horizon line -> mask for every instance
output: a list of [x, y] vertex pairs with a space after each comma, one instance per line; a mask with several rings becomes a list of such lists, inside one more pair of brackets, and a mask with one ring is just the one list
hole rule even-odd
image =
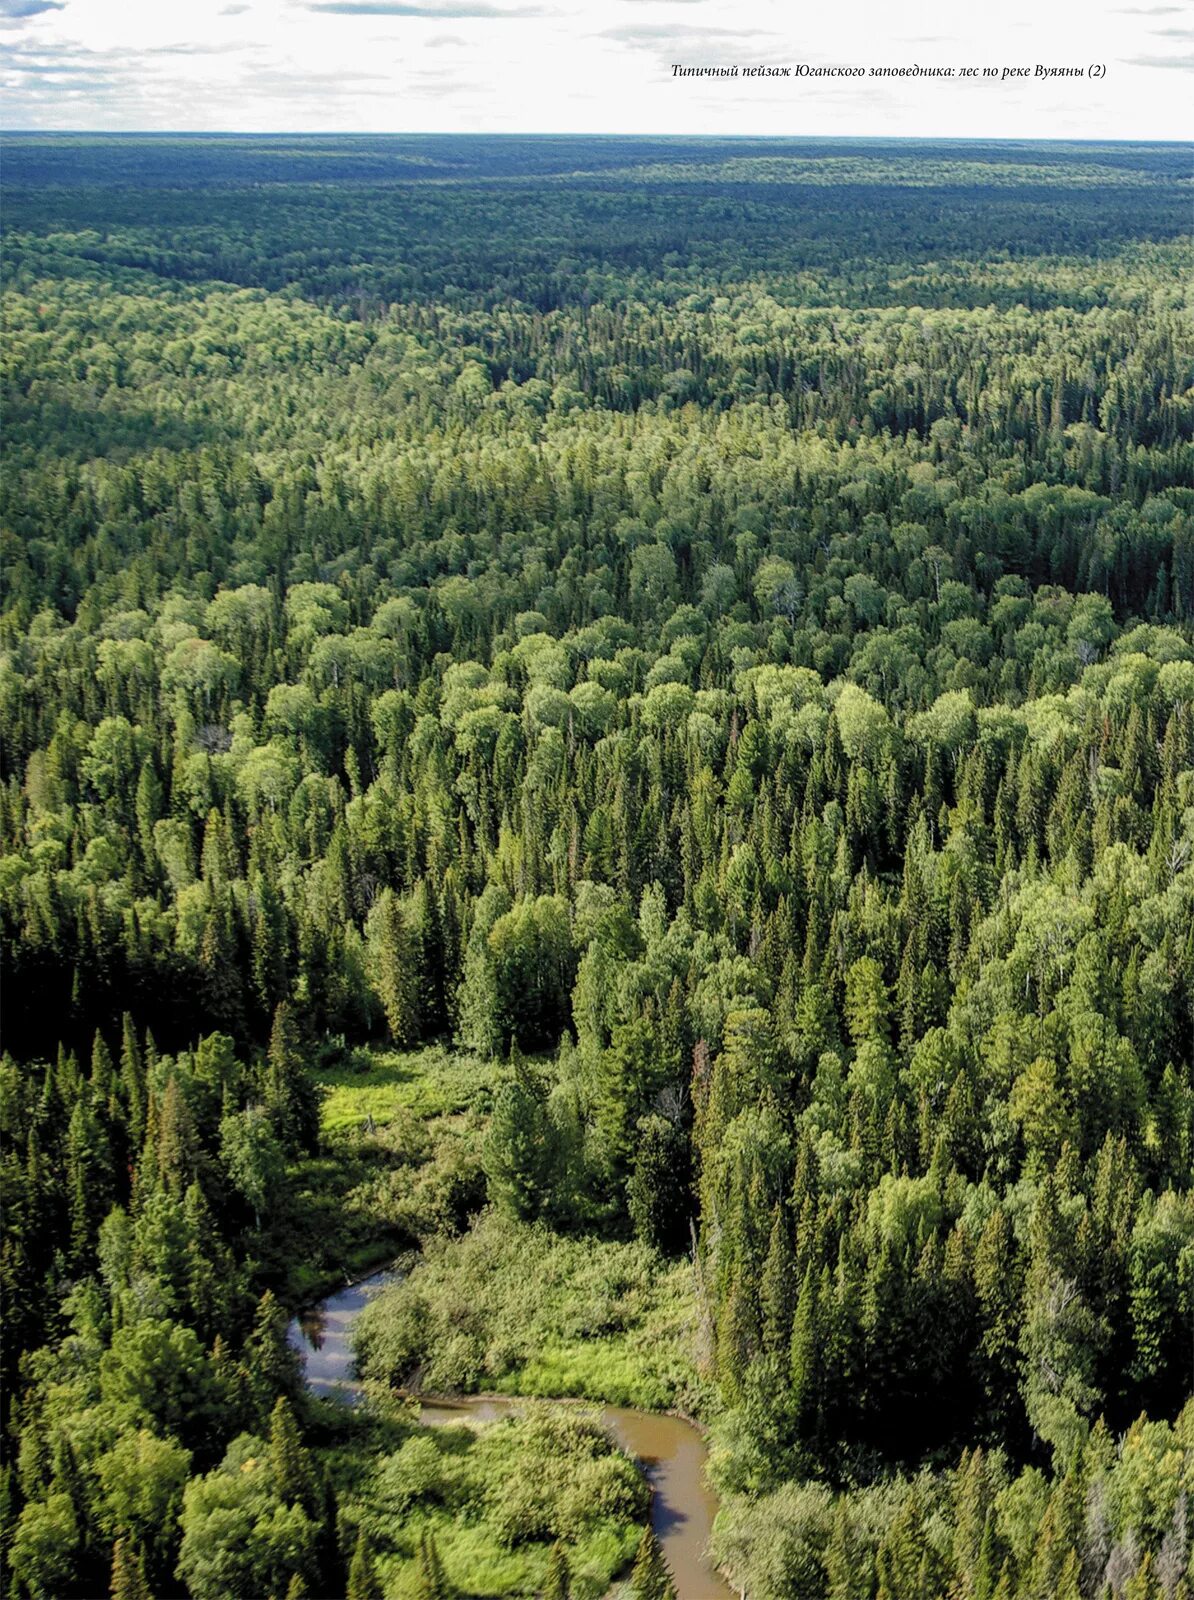
[[81, 127], [0, 127], [0, 137], [230, 138], [411, 138], [540, 139], [555, 138], [677, 141], [681, 140], [849, 143], [854, 142], [1012, 144], [1160, 144], [1194, 148], [1194, 139], [1143, 135], [1118, 136], [1037, 134], [993, 135], [971, 134], [866, 133], [852, 134], [787, 133], [667, 132], [557, 129], [473, 130], [382, 129], [287, 129], [251, 130], [232, 128], [174, 128], [170, 129]]

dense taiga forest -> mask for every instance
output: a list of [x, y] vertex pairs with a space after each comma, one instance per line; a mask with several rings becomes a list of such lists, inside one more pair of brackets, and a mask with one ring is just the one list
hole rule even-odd
[[[485, 1427], [423, 1428], [410, 1392], [498, 1392], [682, 1410], [709, 1429], [717, 1565], [749, 1600], [1189, 1600], [1194, 1588], [1194, 400], [1189, 148], [1158, 146], [576, 139], [9, 136], [5, 142], [2, 756], [3, 1600], [420, 1600], [670, 1594], [639, 1471], [586, 1409], [531, 1405]], [[355, 1410], [307, 1391], [285, 1327], [298, 1305], [397, 1255], [406, 1271], [361, 1317], [357, 1354], [370, 1399]]]

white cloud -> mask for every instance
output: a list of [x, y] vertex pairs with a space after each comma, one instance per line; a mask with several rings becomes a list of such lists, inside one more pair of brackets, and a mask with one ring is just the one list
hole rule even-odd
[[[1189, 46], [1180, 29], [1159, 29], [1154, 19], [1183, 14], [1173, 3], [1129, 7], [1104, 0], [1002, 0], [998, 8], [959, 7], [955, 0], [921, 0], [903, 9], [866, 0], [797, 8], [782, 0], [193, 0], [0, 0], [0, 73], [7, 125], [33, 128], [676, 133], [1185, 139], [1191, 131], [1188, 103]], [[1105, 77], [999, 79], [673, 78], [672, 64], [1075, 67], [1106, 64]]]

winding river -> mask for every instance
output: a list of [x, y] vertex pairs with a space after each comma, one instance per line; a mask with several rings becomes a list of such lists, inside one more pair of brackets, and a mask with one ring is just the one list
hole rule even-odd
[[[641, 1460], [653, 1488], [651, 1521], [673, 1575], [678, 1600], [733, 1600], [733, 1592], [704, 1557], [718, 1503], [705, 1478], [706, 1447], [699, 1430], [679, 1417], [608, 1405], [602, 1408], [603, 1423], [624, 1450]], [[379, 1272], [332, 1295], [292, 1320], [288, 1333], [290, 1344], [304, 1356], [307, 1385], [313, 1392], [355, 1403], [362, 1393], [355, 1380], [350, 1334], [354, 1322], [369, 1300], [398, 1276], [393, 1269]], [[429, 1425], [492, 1421], [518, 1408], [519, 1399], [502, 1397], [465, 1397], [424, 1401], [420, 1420]]]

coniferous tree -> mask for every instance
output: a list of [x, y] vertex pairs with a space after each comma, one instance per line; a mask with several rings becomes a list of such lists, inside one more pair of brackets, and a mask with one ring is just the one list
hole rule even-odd
[[[229, 144], [167, 148], [179, 183], [158, 206], [160, 149], [71, 146], [80, 179], [38, 194], [58, 155], [18, 140], [6, 312], [12, 444], [1, 518], [11, 547], [0, 635], [0, 911], [7, 1053], [0, 1065], [5, 1580], [15, 1599], [102, 1593], [122, 1536], [122, 1586], [169, 1588], [180, 1540], [194, 1600], [348, 1588], [336, 1501], [306, 1436], [282, 1307], [253, 1297], [337, 1268], [375, 1229], [442, 1233], [362, 1346], [363, 1360], [481, 1379], [509, 1355], [506, 1250], [553, 1262], [579, 1243], [597, 1289], [555, 1286], [535, 1312], [562, 1338], [615, 1321], [627, 1361], [654, 1359], [691, 1280], [702, 1370], [725, 1407], [719, 1548], [746, 1589], [1018, 1600], [1056, 1594], [1173, 1600], [1189, 1589], [1187, 1515], [1168, 1468], [1190, 1443], [1182, 1392], [1191, 1312], [1194, 564], [1183, 428], [1191, 341], [1171, 292], [1187, 205], [1168, 149], [1135, 147], [1110, 191], [1059, 148], [1012, 168], [983, 150], [902, 149], [878, 162], [801, 154], [817, 207], [762, 205], [765, 172], [711, 144], [603, 175], [595, 212], [582, 150], [487, 152], [486, 184], [517, 176], [496, 211], [453, 148], [454, 185], [407, 184], [400, 228], [368, 187], [401, 153], [372, 148], [355, 185], [306, 184], [342, 155], [270, 149], [273, 206], [245, 199], [255, 154]], [[407, 1047], [452, 1028], [467, 1051], [541, 1050], [494, 1079], [433, 1059], [380, 1134], [337, 1116], [322, 1163], [315, 1075], [332, 1069], [339, 1107], [381, 1089], [364, 1064], [381, 1032]], [[648, 221], [679, 157], [703, 175], [670, 225], [668, 269]], [[436, 1515], [415, 1453], [378, 1469], [380, 1498]], [[589, 1473], [534, 1527], [582, 1526]], [[345, 1476], [345, 1528], [368, 1523], [368, 1466]], [[489, 1183], [484, 1289], [467, 1229]], [[189, 231], [173, 224], [215, 192], [221, 217]], [[766, 230], [767, 285], [740, 270]], [[939, 195], [964, 182], [965, 230]], [[694, 1249], [691, 1272], [654, 1254]]]
[[555, 1164], [554, 1141], [543, 1084], [515, 1047], [511, 1052], [512, 1077], [497, 1093], [486, 1143], [485, 1164], [492, 1195], [498, 1205], [520, 1220], [532, 1220], [544, 1213], [549, 1203]]
[[417, 942], [397, 897], [392, 891], [386, 891], [382, 898], [379, 914], [380, 921], [377, 952], [377, 986], [391, 1040], [400, 1047], [412, 1044], [419, 1037], [422, 1024], [420, 1001], [421, 976]]
[[631, 1591], [636, 1600], [675, 1600], [675, 1589], [660, 1544], [653, 1531], [647, 1527], [641, 1537], [631, 1576]]
[[306, 1071], [299, 1033], [292, 1008], [285, 1002], [276, 1007], [268, 1050], [265, 1083], [265, 1105], [272, 1118], [279, 1137], [285, 1147], [310, 1152], [317, 1148], [319, 1135], [319, 1100], [316, 1088]]
[[627, 1186], [627, 1206], [639, 1238], [666, 1253], [674, 1253], [684, 1248], [688, 1238], [691, 1203], [691, 1180], [688, 1139], [682, 1130], [657, 1114], [640, 1119], [637, 1129], [637, 1148]]
[[245, 1345], [245, 1367], [249, 1396], [264, 1426], [268, 1426], [279, 1396], [292, 1396], [297, 1388], [297, 1360], [286, 1338], [286, 1314], [268, 1289], [258, 1302], [251, 1331]]
[[796, 1265], [787, 1219], [781, 1206], [777, 1205], [773, 1211], [767, 1254], [760, 1284], [760, 1292], [763, 1314], [763, 1346], [769, 1353], [787, 1355], [792, 1339], [793, 1324], [799, 1293]]
[[139, 1551], [124, 1538], [118, 1538], [112, 1548], [110, 1595], [112, 1600], [154, 1600], [145, 1577], [143, 1560]]
[[450, 1600], [451, 1592], [443, 1570], [434, 1533], [426, 1530], [420, 1540], [416, 1581], [417, 1600]]
[[[383, 1592], [366, 1536], [362, 1530], [358, 1535], [348, 1570], [346, 1600], [383, 1600]], [[426, 1600], [439, 1600], [435, 1593], [431, 1591]]]
[[551, 1547], [543, 1593], [544, 1600], [568, 1600], [571, 1592], [569, 1565], [562, 1544], [558, 1541]]
[[314, 1472], [308, 1453], [302, 1443], [290, 1403], [284, 1396], [279, 1396], [271, 1415], [269, 1446], [271, 1463], [277, 1490], [284, 1502], [301, 1504], [312, 1516], [318, 1515], [322, 1507]]

